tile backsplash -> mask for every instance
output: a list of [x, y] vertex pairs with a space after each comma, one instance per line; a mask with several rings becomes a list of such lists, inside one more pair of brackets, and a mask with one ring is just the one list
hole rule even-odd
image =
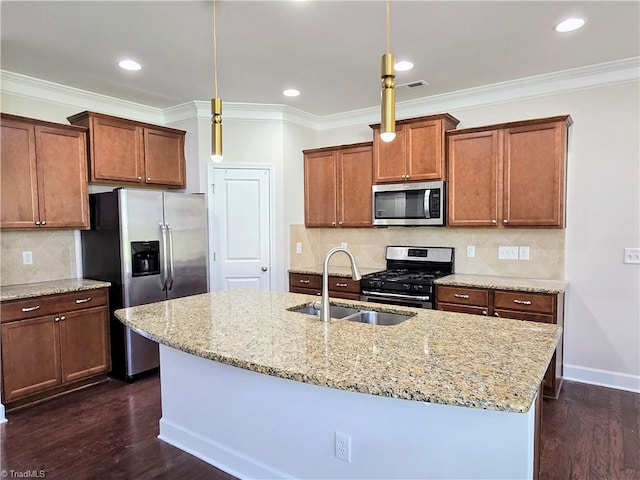
[[[9, 285], [57, 280], [77, 277], [77, 268], [75, 246], [75, 232], [71, 230], [40, 230], [38, 231], [2, 231], [0, 235], [1, 252], [0, 261], [0, 285]], [[24, 265], [22, 252], [32, 252], [32, 265]]]
[[[398, 227], [363, 229], [353, 229], [307, 228], [303, 225], [292, 225], [290, 231], [290, 268], [313, 266], [322, 264], [325, 252], [345, 241], [360, 267], [385, 269], [384, 253], [387, 245], [434, 246], [455, 247], [455, 273], [462, 273], [560, 280], [564, 279], [565, 247], [565, 229], [479, 229], [423, 227]], [[498, 259], [498, 246], [529, 246], [529, 260], [510, 260]], [[332, 265], [348, 266], [347, 255], [337, 255], [331, 258]], [[467, 257], [467, 246], [475, 246], [475, 258]], [[302, 253], [296, 254], [296, 245], [299, 241], [302, 245]]]

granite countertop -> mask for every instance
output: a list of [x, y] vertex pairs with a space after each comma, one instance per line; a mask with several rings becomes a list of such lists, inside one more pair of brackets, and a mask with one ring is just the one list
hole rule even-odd
[[538, 279], [481, 275], [467, 274], [455, 274], [439, 278], [433, 282], [438, 285], [486, 288], [499, 290], [520, 291], [536, 293], [545, 293], [556, 294], [565, 292], [568, 284], [566, 281]]
[[205, 358], [257, 372], [331, 388], [418, 401], [513, 412], [525, 412], [529, 410], [561, 335], [561, 326], [408, 307], [390, 307], [386, 305], [339, 299], [331, 300], [333, 304], [395, 312], [412, 312], [415, 316], [396, 326], [380, 326], [333, 319], [325, 325], [315, 316], [286, 311], [316, 300], [315, 296], [283, 292], [252, 290], [233, 290], [193, 296], [118, 310], [116, 315], [123, 323], [154, 341]]
[[[313, 266], [291, 268], [287, 271], [290, 273], [305, 274], [316, 274], [323, 275], [323, 265], [317, 265]], [[341, 277], [352, 277], [351, 268], [348, 266], [333, 266], [329, 265], [329, 275]], [[361, 275], [364, 275], [384, 270], [386, 269], [385, 268], [359, 268]]]
[[68, 293], [109, 287], [111, 284], [108, 282], [85, 279], [65, 279], [61, 280], [24, 284], [10, 285], [4, 285], [0, 287], [0, 301], [5, 301], [30, 298], [58, 294]]

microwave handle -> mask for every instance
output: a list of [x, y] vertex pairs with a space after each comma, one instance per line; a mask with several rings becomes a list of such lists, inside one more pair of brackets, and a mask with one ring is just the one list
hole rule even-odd
[[429, 211], [430, 202], [431, 190], [427, 188], [424, 192], [424, 206], [423, 204], [424, 210], [424, 218], [428, 219], [431, 218], [430, 215], [430, 209]]

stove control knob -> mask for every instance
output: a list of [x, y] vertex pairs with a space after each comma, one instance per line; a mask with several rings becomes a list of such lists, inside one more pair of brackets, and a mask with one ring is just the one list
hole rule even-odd
[[406, 284], [402, 284], [403, 288], [407, 291], [410, 291], [411, 290], [411, 286], [412, 285], [404, 283]]

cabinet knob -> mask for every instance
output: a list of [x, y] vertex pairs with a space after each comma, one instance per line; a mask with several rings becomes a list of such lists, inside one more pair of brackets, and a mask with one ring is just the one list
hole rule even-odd
[[503, 224], [508, 224], [508, 220], [504, 219], [503, 222]]
[[344, 223], [341, 221], [339, 221], [338, 224], [341, 225]]
[[138, 175], [137, 180], [142, 180], [142, 178], [143, 177], [139, 176]]
[[492, 222], [492, 224], [497, 224], [497, 220], [494, 219], [490, 222]]
[[494, 312], [494, 316], [496, 317], [500, 317], [499, 313], [498, 312]]
[[333, 223], [332, 221], [332, 225], [335, 226], [336, 224], [335, 220]]
[[65, 320], [66, 318], [64, 315], [62, 316], [60, 316], [60, 320]]
[[61, 321], [60, 320], [60, 317], [55, 317], [54, 321], [57, 322]]
[[151, 177], [147, 177], [147, 181], [151, 181]]
[[488, 315], [488, 311], [487, 310], [483, 310], [482, 313], [484, 315]]
[[40, 221], [36, 221], [35, 224], [35, 225], [39, 225], [42, 223]]

